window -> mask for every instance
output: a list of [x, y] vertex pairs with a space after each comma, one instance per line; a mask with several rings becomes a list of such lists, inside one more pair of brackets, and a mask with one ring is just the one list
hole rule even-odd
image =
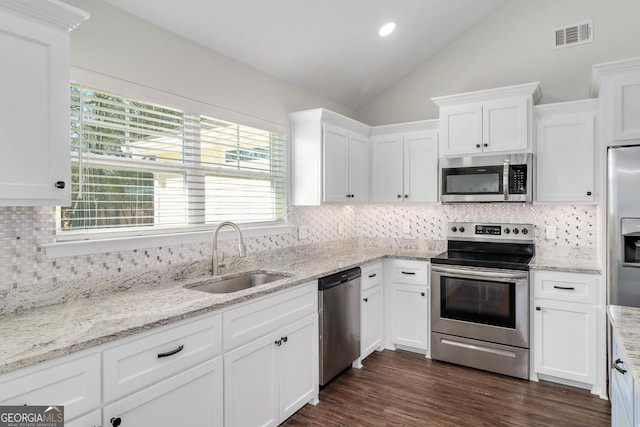
[[59, 208], [59, 234], [111, 230], [123, 231], [166, 230], [187, 227], [191, 229], [225, 220], [247, 223], [268, 222], [284, 220], [286, 213], [285, 182], [285, 138], [280, 134], [170, 107], [130, 98], [78, 85], [71, 84], [71, 97], [72, 206]]

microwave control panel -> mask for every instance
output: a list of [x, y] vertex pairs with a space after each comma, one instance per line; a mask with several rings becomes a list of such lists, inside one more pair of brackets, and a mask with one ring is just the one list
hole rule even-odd
[[527, 194], [527, 164], [520, 164], [518, 165], [511, 165], [509, 168], [509, 194]]

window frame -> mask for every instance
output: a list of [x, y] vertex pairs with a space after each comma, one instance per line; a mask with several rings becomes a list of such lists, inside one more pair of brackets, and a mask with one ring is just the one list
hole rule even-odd
[[[197, 224], [174, 227], [156, 228], [145, 227], [125, 229], [99, 229], [58, 232], [59, 224], [55, 223], [55, 242], [42, 245], [49, 258], [88, 254], [119, 250], [148, 248], [168, 245], [196, 243], [210, 241], [215, 224]], [[290, 146], [288, 126], [236, 112], [217, 106], [91, 71], [76, 67], [71, 67], [71, 81], [103, 91], [115, 93], [128, 97], [187, 111], [196, 111], [202, 115], [285, 135], [285, 166], [284, 187], [285, 209], [289, 207], [290, 195]], [[239, 224], [247, 237], [265, 236], [292, 232], [295, 227], [288, 225], [286, 217], [282, 220], [247, 223]], [[223, 240], [227, 233], [220, 233]]]

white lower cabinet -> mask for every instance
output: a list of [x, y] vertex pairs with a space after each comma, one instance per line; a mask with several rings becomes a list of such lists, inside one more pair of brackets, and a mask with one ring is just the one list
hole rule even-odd
[[535, 328], [534, 347], [535, 367], [537, 374], [544, 374], [588, 384], [593, 384], [595, 380], [596, 365], [595, 361], [596, 353], [596, 309], [589, 305], [550, 300], [537, 299], [535, 303], [535, 311], [534, 318]]
[[224, 363], [225, 426], [276, 426], [294, 413], [317, 395], [318, 389], [318, 323], [316, 313], [225, 354]]
[[64, 406], [66, 420], [71, 420], [91, 410], [99, 408], [100, 402], [101, 377], [100, 372], [100, 353], [96, 351], [85, 355], [71, 355], [32, 366], [24, 369], [0, 376], [0, 405], [59, 405]]
[[534, 293], [533, 306], [533, 331], [532, 350], [534, 373], [533, 378], [542, 376], [546, 379], [575, 382], [594, 391], [597, 387], [597, 367], [598, 353], [597, 349], [598, 331], [598, 315], [599, 275], [549, 271], [532, 271]]
[[383, 286], [379, 285], [362, 291], [361, 316], [361, 359], [364, 359], [376, 350], [382, 347], [383, 339]]
[[376, 350], [380, 350], [384, 348], [383, 342], [384, 336], [384, 325], [383, 321], [384, 317], [383, 304], [384, 295], [383, 276], [383, 267], [382, 262], [378, 262], [362, 266], [361, 289], [361, 309], [360, 338], [360, 360], [364, 359]]
[[612, 355], [611, 368], [609, 373], [610, 379], [611, 421], [612, 427], [632, 427], [640, 424], [640, 419], [637, 412], [638, 406], [638, 398], [636, 391], [637, 388], [630, 373], [627, 368], [626, 361], [626, 356], [622, 354], [614, 333], [612, 336]]
[[390, 260], [388, 265], [389, 295], [389, 304], [388, 313], [390, 324], [390, 344], [397, 346], [398, 345], [428, 352], [429, 336], [429, 275], [428, 262], [409, 260]]
[[411, 347], [413, 348], [427, 350], [428, 346], [428, 290], [424, 287], [416, 285], [396, 284], [391, 284], [391, 300], [392, 340], [393, 344]]
[[126, 397], [103, 408], [103, 426], [142, 427], [140, 426], [171, 427], [182, 425], [197, 427], [223, 426], [222, 356], [209, 361], [160, 382], [150, 387]]

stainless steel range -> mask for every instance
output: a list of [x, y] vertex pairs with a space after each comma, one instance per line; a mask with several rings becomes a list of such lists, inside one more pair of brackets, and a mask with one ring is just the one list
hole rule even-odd
[[431, 354], [433, 359], [450, 362], [520, 378], [529, 378], [529, 263], [535, 253], [533, 224], [449, 223], [447, 251], [432, 259], [431, 287], [432, 291], [431, 306]]

